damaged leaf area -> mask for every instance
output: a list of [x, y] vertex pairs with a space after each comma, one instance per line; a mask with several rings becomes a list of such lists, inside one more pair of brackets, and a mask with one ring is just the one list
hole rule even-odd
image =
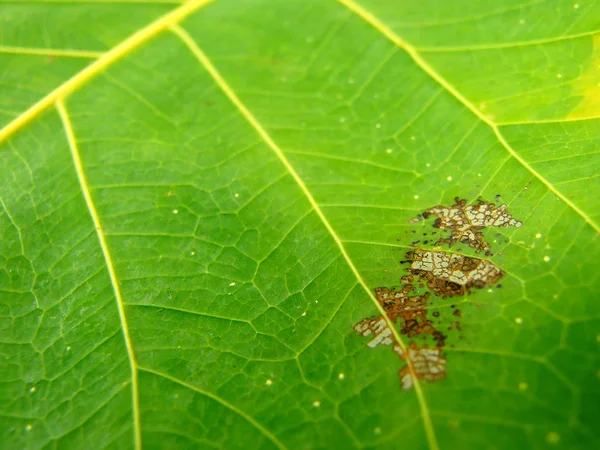
[[[406, 365], [398, 371], [403, 390], [409, 390], [414, 386], [415, 378], [431, 382], [446, 378], [446, 357], [441, 353], [448, 337], [436, 328], [434, 321], [428, 319], [427, 301], [439, 297], [444, 299], [472, 294], [476, 291], [495, 284], [506, 274], [491, 261], [442, 250], [431, 250], [414, 247], [406, 253], [406, 259], [399, 263], [409, 265], [404, 269], [409, 273], [401, 278], [399, 288], [379, 287], [375, 289], [376, 298], [388, 317], [366, 318], [355, 325], [354, 330], [365, 337], [371, 337], [367, 345], [372, 348], [379, 345], [392, 346], [395, 352]], [[450, 237], [438, 240], [434, 245], [451, 247], [458, 241], [466, 243], [478, 252], [485, 250], [488, 255], [492, 245], [485, 241], [482, 231], [487, 227], [519, 227], [523, 224], [508, 213], [506, 204], [497, 207], [492, 203], [480, 201], [473, 206], [457, 197], [452, 207], [437, 206], [428, 210], [421, 216], [426, 219], [431, 215], [437, 215], [432, 227], [451, 230]], [[400, 334], [412, 340], [408, 345], [396, 341], [390, 323], [400, 325]], [[426, 339], [428, 335], [436, 343], [432, 348], [427, 344], [420, 346], [413, 340], [418, 337]], [[448, 330], [460, 330], [460, 322], [454, 321]], [[461, 318], [461, 310], [455, 310], [453, 315]], [[418, 293], [417, 285], [426, 291]], [[434, 312], [433, 317], [439, 317], [439, 312]], [[420, 222], [420, 218], [410, 223]]]
[[409, 271], [425, 280], [429, 289], [436, 295], [444, 298], [464, 295], [466, 293], [470, 293], [470, 288], [480, 288], [497, 283], [504, 275], [503, 271], [496, 266], [490, 261], [442, 251], [430, 251], [419, 248], [415, 248], [406, 255], [410, 263]]
[[[417, 378], [432, 382], [444, 379], [446, 376], [446, 359], [442, 356], [440, 347], [430, 348], [426, 346], [418, 348], [413, 341], [405, 352], [398, 345], [393, 349], [404, 361], [411, 360], [414, 373]], [[414, 383], [410, 367], [407, 365], [399, 371], [399, 376], [404, 390], [408, 390], [412, 388]]]
[[454, 205], [450, 206], [438, 205], [423, 212], [422, 218], [427, 219], [432, 215], [436, 217], [433, 227], [445, 230], [450, 230], [450, 235], [437, 241], [434, 245], [439, 246], [446, 244], [451, 247], [460, 242], [468, 245], [477, 252], [485, 251], [489, 253], [491, 245], [485, 241], [481, 231], [487, 227], [498, 227], [503, 228], [512, 227], [519, 228], [523, 224], [507, 212], [507, 206], [503, 204], [497, 207], [492, 203], [481, 201], [474, 205], [467, 205], [467, 200], [456, 197]]

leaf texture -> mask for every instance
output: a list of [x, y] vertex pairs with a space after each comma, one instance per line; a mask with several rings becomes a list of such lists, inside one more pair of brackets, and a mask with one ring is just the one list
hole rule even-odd
[[[600, 315], [598, 305], [600, 122], [600, 5], [589, 2], [329, 0], [195, 0], [182, 2], [0, 2], [0, 327], [0, 448], [266, 448], [589, 449], [600, 445], [598, 430]], [[423, 342], [432, 346], [432, 337], [411, 333], [402, 310], [391, 315], [382, 297], [401, 289], [408, 269], [421, 270], [419, 314], [429, 316], [446, 369], [445, 377], [420, 378]], [[443, 213], [455, 200], [495, 202], [511, 227], [477, 227], [476, 245], [447, 237], [429, 215]], [[425, 262], [434, 252], [439, 261], [460, 261], [464, 287], [449, 294], [438, 286], [423, 294], [432, 278]], [[485, 286], [464, 267], [474, 265], [494, 274]]]

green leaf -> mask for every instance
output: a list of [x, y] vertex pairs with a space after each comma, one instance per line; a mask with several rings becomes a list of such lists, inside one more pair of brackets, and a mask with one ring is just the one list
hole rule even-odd
[[[253, 0], [114, 2], [0, 2], [0, 448], [268, 448], [589, 449], [599, 447], [600, 358], [599, 259], [600, 4], [583, 1], [525, 2], [521, 1]], [[492, 212], [499, 223], [456, 225], [475, 209]]]

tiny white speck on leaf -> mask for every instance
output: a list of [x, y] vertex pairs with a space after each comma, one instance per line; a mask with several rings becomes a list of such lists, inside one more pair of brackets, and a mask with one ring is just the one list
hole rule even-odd
[[386, 149], [386, 151], [388, 154], [392, 153], [392, 149], [391, 148], [387, 148], [389, 149]]
[[172, 214], [178, 214], [179, 211], [176, 209], [175, 208], [172, 212], [174, 213]]
[[542, 236], [542, 234], [540, 233], [538, 233], [534, 236], [538, 239], [540, 239]]
[[548, 256], [544, 256], [543, 260], [546, 262], [549, 262], [551, 258]]
[[71, 351], [71, 346], [67, 346], [66, 349], [67, 353], [69, 351]]
[[480, 173], [478, 173], [477, 176], [480, 177], [483, 175]]
[[488, 293], [492, 293], [493, 291], [491, 288], [487, 290]]
[[31, 431], [33, 427], [32, 424], [27, 424], [25, 428], [26, 431]]
[[340, 381], [341, 380], [344, 380], [345, 378], [345, 374], [343, 373], [339, 373], [338, 377]]
[[234, 282], [232, 282], [228, 285], [231, 286], [235, 286], [236, 283]]
[[36, 391], [36, 387], [34, 386], [30, 388], [29, 391], [30, 393], [34, 393]]
[[315, 300], [315, 304], [318, 304], [319, 303], [318, 300]]
[[238, 198], [239, 197], [239, 193], [235, 193], [234, 196], [236, 198]]
[[562, 79], [562, 74], [559, 73], [555, 76], [560, 79], [561, 77]]
[[316, 408], [320, 407], [321, 403], [320, 401], [316, 400], [315, 400], [312, 405], [312, 406]]
[[521, 317], [517, 317], [514, 319], [515, 323], [520, 324], [524, 323], [523, 322], [523, 319]]
[[193, 257], [195, 254], [195, 252], [193, 251], [190, 253]]
[[414, 199], [419, 199], [419, 195], [414, 195]]
[[452, 181], [453, 177], [452, 179], [452, 176], [448, 176], [447, 179], [447, 181]]
[[430, 167], [432, 165], [430, 163], [426, 163], [426, 167]]
[[266, 386], [271, 386], [273, 383], [274, 382], [270, 379], [267, 379], [265, 383]]
[[579, 3], [575, 3], [573, 6], [574, 9], [579, 9], [580, 5]]
[[306, 311], [302, 313], [302, 317], [303, 317], [307, 315], [307, 312]]
[[523, 392], [524, 391], [528, 389], [528, 384], [525, 382], [520, 382], [518, 386], [519, 390]]

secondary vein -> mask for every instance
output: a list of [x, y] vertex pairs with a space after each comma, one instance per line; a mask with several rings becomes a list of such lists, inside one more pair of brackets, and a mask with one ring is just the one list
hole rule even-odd
[[95, 205], [91, 196], [86, 177], [83, 168], [76, 139], [68, 112], [62, 100], [60, 100], [55, 104], [61, 118], [70, 149], [77, 176], [88, 210], [93, 221], [109, 275], [115, 296], [126, 348], [130, 365], [132, 384], [132, 406], [134, 425], [135, 449], [141, 450], [141, 432], [139, 406], [138, 371], [134, 352], [130, 336], [129, 328], [124, 308], [124, 304], [110, 252], [105, 237]]
[[221, 397], [211, 392], [200, 389], [195, 385], [184, 381], [162, 372], [146, 367], [140, 367], [140, 370], [166, 379], [185, 387], [190, 390], [197, 392], [216, 401], [227, 408], [233, 411], [242, 417], [256, 428], [270, 440], [277, 447], [281, 450], [287, 450], [287, 448], [282, 442], [278, 440], [276, 436], [258, 422], [251, 416], [242, 410], [241, 410]]
[[354, 12], [388, 39], [399, 47], [406, 51], [413, 60], [421, 69], [438, 83], [483, 122], [490, 127], [499, 141], [509, 153], [514, 158], [550, 190], [554, 194], [558, 197], [580, 216], [598, 233], [600, 233], [600, 225], [596, 223], [582, 210], [557, 189], [517, 153], [513, 149], [501, 133], [497, 124], [493, 122], [483, 114], [453, 86], [428, 64], [428, 63], [419, 53], [416, 48], [411, 45], [399, 36], [380, 20], [360, 5], [351, 0], [336, 0]]
[[[329, 222], [327, 218], [301, 178], [283, 152], [233, 90], [189, 34], [179, 26], [173, 25], [171, 29], [187, 46], [198, 59], [202, 65], [212, 77], [218, 86], [276, 155], [291, 175], [332, 237], [349, 267], [381, 315], [385, 319], [399, 346], [406, 352], [407, 348], [398, 331], [360, 274], [346, 250], [341, 240]], [[414, 387], [420, 407], [426, 433], [431, 450], [439, 450], [433, 428], [428, 407], [419, 381], [414, 369], [412, 361], [407, 358], [407, 365], [414, 381]]]
[[99, 51], [79, 50], [64, 49], [42, 48], [20, 47], [4, 46], [0, 46], [0, 53], [4, 53], [20, 55], [47, 56], [51, 57], [58, 56], [76, 58], [88, 58], [95, 59], [101, 57], [104, 53]]

